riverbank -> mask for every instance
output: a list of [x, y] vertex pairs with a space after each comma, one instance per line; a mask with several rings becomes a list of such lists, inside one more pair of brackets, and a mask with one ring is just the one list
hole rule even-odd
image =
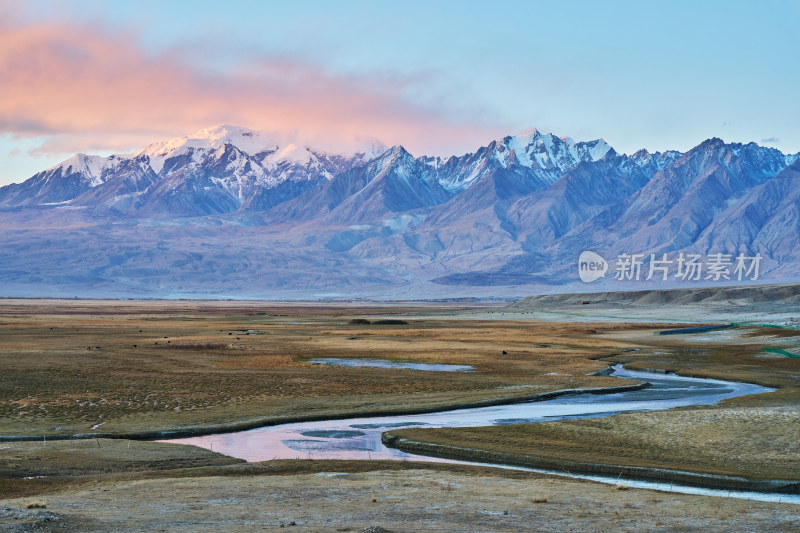
[[794, 358], [765, 356], [764, 348], [774, 344], [793, 346], [798, 344], [799, 331], [759, 327], [740, 327], [692, 334], [654, 337], [652, 330], [602, 332], [604, 337], [636, 344], [638, 348], [609, 356], [598, 356], [597, 360], [624, 364], [629, 369], [753, 383], [779, 388], [776, 392], [727, 400], [720, 405], [663, 412], [619, 415], [611, 418], [526, 425], [449, 429], [411, 429], [391, 431], [384, 436], [385, 441], [406, 452], [481, 462], [494, 462], [591, 474], [596, 473], [729, 489], [800, 492], [800, 442], [798, 438], [800, 390], [797, 386], [800, 367]]
[[800, 414], [796, 407], [800, 389], [786, 388], [770, 394], [747, 396], [724, 401], [721, 405], [654, 412], [621, 414], [607, 418], [486, 427], [429, 429], [411, 428], [385, 432], [382, 437], [384, 444], [411, 453], [478, 462], [505, 464], [564, 471], [572, 473], [609, 475], [625, 479], [642, 479], [723, 489], [800, 494], [800, 440], [797, 433], [800, 423]]
[[644, 332], [612, 332], [604, 335], [639, 343], [637, 350], [597, 359], [622, 363], [631, 369], [661, 372], [676, 372], [681, 375], [756, 383], [779, 388], [775, 392], [726, 400], [718, 405], [650, 413], [629, 413], [608, 418], [480, 428], [394, 430], [383, 437], [392, 445], [407, 452], [481, 462], [495, 462], [589, 474], [594, 473], [737, 490], [800, 492], [800, 441], [798, 437], [800, 390], [797, 386], [798, 362], [790, 358], [765, 358], [755, 342], [796, 342], [798, 332], [765, 328], [739, 328], [730, 330], [691, 335], [657, 336]]
[[428, 407], [419, 409], [401, 408], [386, 410], [348, 412], [317, 415], [282, 417], [270, 417], [239, 422], [234, 422], [198, 427], [153, 432], [109, 433], [53, 434], [47, 436], [23, 435], [0, 435], [0, 442], [43, 442], [52, 441], [104, 439], [161, 440], [231, 433], [286, 424], [321, 421], [332, 421], [345, 419], [426, 414], [461, 409], [467, 409], [517, 404], [523, 402], [541, 401], [575, 393], [600, 394], [610, 394], [644, 389], [648, 387], [648, 383], [640, 382], [630, 385], [581, 389], [565, 389], [517, 397], [505, 397], [442, 405], [435, 408]]
[[[800, 494], [800, 472], [797, 467], [796, 440], [790, 443], [790, 448], [777, 463], [773, 463], [775, 448], [755, 451], [739, 449], [736, 457], [758, 458], [758, 464], [739, 465], [735, 468], [712, 461], [705, 455], [688, 456], [686, 440], [671, 441], [666, 454], [663, 445], [644, 444], [632, 438], [609, 444], [609, 431], [591, 431], [583, 425], [576, 431], [561, 431], [561, 435], [552, 436], [565, 428], [562, 423], [540, 423], [523, 426], [507, 426], [489, 431], [481, 431], [477, 428], [410, 430], [397, 430], [384, 433], [382, 440], [385, 445], [409, 453], [481, 463], [501, 464], [565, 472], [571, 474], [601, 475], [615, 477], [623, 484], [627, 480], [636, 479], [728, 490], [794, 494]], [[696, 452], [698, 447], [690, 445], [692, 451]], [[625, 421], [614, 424], [624, 425]]]

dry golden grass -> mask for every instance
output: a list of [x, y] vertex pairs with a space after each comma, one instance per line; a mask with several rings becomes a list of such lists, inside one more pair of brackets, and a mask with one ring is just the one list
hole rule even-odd
[[[773, 332], [747, 328], [735, 341], [694, 343], [692, 338], [656, 337], [647, 324], [521, 322], [449, 318], [455, 307], [356, 307], [230, 302], [164, 302], [26, 301], [0, 300], [0, 435], [52, 435], [96, 432], [120, 434], [187, 428], [225, 428], [239, 422], [276, 421], [305, 417], [450, 407], [490, 399], [511, 399], [559, 389], [624, 385], [629, 381], [587, 374], [618, 361], [639, 368], [657, 368], [784, 387], [776, 393], [732, 400], [721, 407], [539, 425], [441, 430], [451, 442], [522, 453], [526, 450], [600, 462], [623, 462], [707, 472], [739, 473], [754, 477], [796, 478], [797, 439], [790, 440], [798, 425], [790, 410], [798, 405], [798, 360], [760, 357], [761, 348], [774, 338]], [[116, 455], [128, 441], [100, 441], [54, 444], [42, 455], [42, 443], [0, 443], [8, 452], [0, 467], [11, 478], [50, 470], [61, 473], [46, 481], [33, 480], [25, 485], [32, 494], [86, 475], [169, 468], [218, 464], [219, 456], [190, 457], [182, 452], [167, 460]], [[306, 358], [323, 356], [384, 358], [431, 363], [472, 364], [478, 372], [455, 373], [335, 367], [305, 363]], [[405, 319], [409, 325], [348, 324], [354, 318], [388, 317]], [[433, 433], [420, 432], [420, 440], [431, 440]], [[136, 447], [155, 443], [132, 443]]]
[[208, 467], [239, 464], [244, 461], [195, 447], [156, 442], [115, 439], [80, 439], [72, 440], [25, 442], [0, 442], [0, 498], [27, 496], [46, 492], [72, 483], [109, 478], [119, 474], [173, 471], [198, 467]]
[[742, 328], [719, 339], [712, 336], [656, 336], [652, 330], [619, 330], [602, 332], [599, 336], [609, 340], [626, 341], [637, 345], [639, 349], [597, 359], [610, 362], [620, 362], [633, 369], [662, 369], [688, 375], [754, 383], [781, 388], [772, 393], [735, 398], [714, 406], [648, 413], [630, 413], [607, 418], [521, 425], [476, 428], [422, 429], [416, 428], [392, 431], [392, 435], [416, 441], [577, 463], [663, 468], [692, 472], [739, 476], [755, 480], [771, 479], [800, 480], [800, 373], [800, 360], [788, 358], [764, 358], [761, 349], [777, 338], [783, 339], [795, 336], [772, 328], [749, 327]]
[[684, 375], [754, 383], [774, 387], [791, 387], [800, 384], [800, 360], [786, 357], [764, 357], [762, 347], [776, 346], [775, 341], [792, 341], [800, 332], [753, 326], [737, 328], [724, 333], [725, 337], [717, 338], [713, 335], [685, 335], [663, 336], [654, 335], [654, 331], [638, 330], [605, 332], [602, 336], [609, 339], [634, 343], [642, 349], [611, 357], [615, 361], [620, 362], [632, 369], [663, 369], [680, 373]]
[[[57, 435], [93, 432], [119, 434], [175, 429], [220, 427], [231, 424], [350, 413], [387, 412], [453, 406], [489, 399], [512, 399], [564, 388], [621, 385], [622, 380], [584, 375], [607, 365], [588, 358], [618, 352], [632, 343], [605, 338], [595, 332], [636, 329], [643, 326], [600, 324], [566, 324], [437, 319], [438, 308], [308, 306], [234, 302], [136, 302], [1, 300], [0, 305], [0, 435]], [[476, 373], [455, 373], [334, 367], [304, 363], [308, 357], [386, 357], [410, 361], [475, 365]], [[401, 316], [409, 325], [348, 325], [352, 317]]]
[[686, 409], [646, 413], [628, 413], [606, 418], [530, 424], [472, 428], [421, 429], [413, 428], [391, 431], [392, 435], [415, 441], [581, 463], [656, 468], [741, 477], [755, 480], [772, 479], [800, 481], [800, 413], [794, 405], [781, 407]]

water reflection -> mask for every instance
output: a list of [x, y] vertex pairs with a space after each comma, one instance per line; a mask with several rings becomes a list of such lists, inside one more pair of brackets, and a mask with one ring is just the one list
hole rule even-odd
[[381, 432], [404, 427], [467, 427], [538, 422], [572, 418], [610, 416], [621, 412], [659, 410], [685, 406], [711, 404], [727, 398], [773, 390], [757, 385], [638, 372], [623, 369], [618, 366], [611, 372], [613, 376], [647, 381], [652, 385], [646, 389], [608, 394], [577, 393], [564, 395], [550, 400], [489, 407], [453, 410], [434, 413], [377, 417], [361, 417], [341, 420], [308, 422], [278, 425], [239, 432], [171, 440], [171, 442], [195, 445], [249, 461], [302, 458], [325, 459], [392, 459], [439, 460], [432, 458], [415, 456], [384, 446], [381, 442]]

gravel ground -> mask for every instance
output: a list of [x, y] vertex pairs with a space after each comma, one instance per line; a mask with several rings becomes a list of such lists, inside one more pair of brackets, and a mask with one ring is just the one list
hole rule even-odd
[[[797, 531], [800, 526], [800, 510], [797, 505], [694, 496], [633, 489], [621, 490], [613, 486], [533, 475], [520, 476], [484, 469], [455, 473], [417, 469], [402, 471], [377, 471], [357, 473], [328, 472], [290, 476], [261, 475], [155, 479], [94, 484], [42, 497], [0, 501], [0, 528], [8, 531], [37, 529], [65, 531], [246, 531], [288, 528], [293, 531], [635, 531]], [[46, 509], [25, 509], [31, 502], [47, 505]]]

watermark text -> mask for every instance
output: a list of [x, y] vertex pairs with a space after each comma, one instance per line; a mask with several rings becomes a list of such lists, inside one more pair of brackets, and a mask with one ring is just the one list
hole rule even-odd
[[[679, 253], [639, 254], [621, 253], [616, 258], [613, 278], [622, 281], [667, 281], [671, 280], [686, 281], [755, 281], [759, 279], [760, 269], [763, 257], [758, 253], [754, 255], [740, 254], [714, 253], [705, 255], [680, 252]], [[579, 256], [578, 271], [580, 279], [585, 282], [592, 282], [604, 276], [609, 269], [609, 263], [596, 252], [586, 251]]]

